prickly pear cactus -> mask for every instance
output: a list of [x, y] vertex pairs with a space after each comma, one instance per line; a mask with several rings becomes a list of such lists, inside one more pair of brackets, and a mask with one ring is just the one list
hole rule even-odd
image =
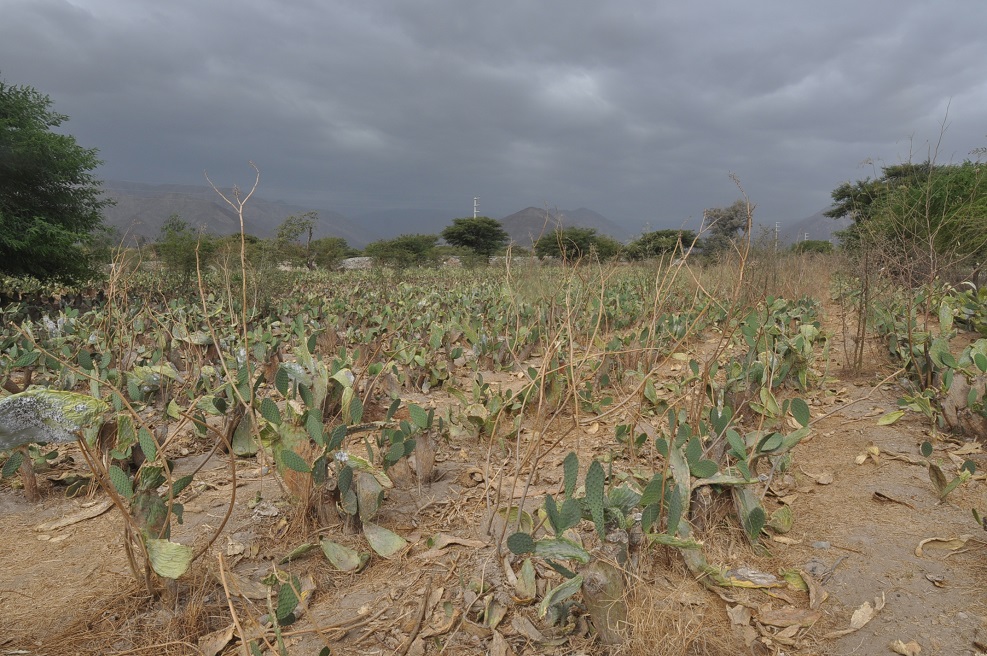
[[594, 460], [588, 469], [585, 480], [585, 487], [586, 493], [585, 502], [592, 518], [598, 534], [603, 538], [605, 531], [604, 522], [604, 498], [605, 474], [602, 466], [598, 461]]

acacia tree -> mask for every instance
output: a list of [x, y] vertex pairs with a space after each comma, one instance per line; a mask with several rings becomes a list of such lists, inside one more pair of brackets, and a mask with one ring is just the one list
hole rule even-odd
[[331, 269], [336, 267], [343, 259], [351, 256], [354, 251], [349, 246], [344, 238], [338, 237], [325, 237], [320, 239], [312, 241], [310, 245], [311, 253], [311, 260], [316, 265], [323, 268]]
[[748, 202], [744, 199], [739, 199], [727, 207], [706, 209], [704, 213], [704, 226], [710, 231], [704, 242], [704, 252], [718, 252], [729, 248], [735, 238], [746, 233], [749, 221], [748, 210]]
[[413, 266], [422, 266], [436, 263], [435, 246], [438, 240], [438, 235], [415, 234], [411, 235], [406, 234], [390, 240], [380, 240], [367, 245], [364, 252], [379, 264], [401, 269]]
[[314, 229], [319, 217], [317, 211], [309, 211], [297, 216], [293, 215], [286, 218], [278, 227], [275, 244], [279, 255], [291, 257], [298, 256], [290, 251], [298, 250], [296, 242], [302, 236], [306, 236], [304, 251], [300, 258], [308, 265], [312, 265], [311, 254], [311, 248]]
[[611, 237], [604, 235], [598, 235], [596, 229], [581, 227], [566, 227], [541, 236], [534, 244], [535, 253], [540, 257], [555, 257], [571, 262], [594, 255], [601, 260], [609, 259], [616, 256], [620, 252], [622, 245]]
[[958, 262], [968, 258], [979, 259], [987, 255], [987, 183], [983, 164], [969, 161], [951, 165], [938, 165], [928, 161], [920, 163], [907, 163], [884, 167], [880, 178], [841, 184], [832, 193], [833, 207], [824, 214], [833, 218], [850, 217], [854, 223], [840, 236], [850, 248], [859, 248], [862, 239], [870, 241], [877, 240], [904, 256], [921, 254], [933, 269], [946, 262]]
[[454, 219], [452, 225], [446, 227], [441, 233], [441, 237], [449, 244], [469, 249], [477, 255], [489, 257], [495, 254], [508, 243], [509, 235], [498, 221], [490, 218], [481, 216], [481, 217], [458, 218]]
[[657, 230], [643, 233], [627, 245], [626, 250], [629, 259], [636, 260], [657, 258], [677, 252], [684, 252], [691, 248], [696, 239], [695, 233], [691, 230]]
[[0, 270], [13, 275], [29, 275], [44, 279], [56, 279], [68, 282], [84, 280], [95, 273], [94, 238], [103, 225], [101, 210], [112, 202], [102, 197], [101, 183], [91, 172], [101, 164], [96, 149], [87, 149], [78, 145], [74, 137], [52, 132], [69, 117], [53, 111], [51, 98], [28, 86], [9, 86], [0, 80]]
[[195, 274], [199, 265], [204, 265], [210, 258], [217, 247], [216, 240], [197, 231], [178, 214], [174, 212], [162, 225], [159, 238], [155, 245], [155, 249], [163, 265], [171, 272], [182, 277], [187, 282]]

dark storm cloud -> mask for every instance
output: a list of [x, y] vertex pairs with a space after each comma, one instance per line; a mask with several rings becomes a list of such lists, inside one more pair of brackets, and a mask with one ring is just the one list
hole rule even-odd
[[181, 0], [166, 3], [129, 0], [0, 0], [0, 71], [8, 83], [29, 84], [52, 96], [58, 110], [72, 116], [66, 127], [84, 144], [101, 149], [104, 178], [200, 184], [203, 168], [220, 184], [250, 181], [246, 160], [256, 160], [263, 173], [261, 194], [353, 214], [386, 207], [429, 207], [467, 214], [476, 194], [485, 212], [498, 217], [529, 205], [569, 208], [588, 206], [619, 222], [671, 226], [738, 197], [727, 173], [738, 175], [764, 223], [802, 218], [828, 205], [828, 192], [841, 181], [873, 173], [857, 163], [926, 157], [949, 107], [949, 125], [939, 158], [960, 160], [987, 141], [983, 109], [987, 103], [987, 40], [982, 38], [987, 6], [977, 0], [941, 5], [921, 2], [738, 3], [732, 2], [679, 3], [567, 1], [475, 3], [453, 0], [368, 2], [362, 1], [253, 0], [234, 4]]

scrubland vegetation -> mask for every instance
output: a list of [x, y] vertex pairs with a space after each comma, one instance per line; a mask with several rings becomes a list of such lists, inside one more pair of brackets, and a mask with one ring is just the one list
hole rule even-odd
[[[6, 494], [16, 486], [32, 501], [63, 495], [106, 495], [123, 524], [108, 549], [122, 549], [140, 596], [193, 618], [164, 632], [116, 636], [117, 652], [294, 653], [291, 637], [308, 633], [338, 653], [348, 653], [349, 629], [305, 623], [312, 599], [335, 599], [393, 562], [413, 573], [422, 554], [459, 542], [486, 554], [497, 578], [451, 563], [437, 607], [426, 584], [421, 608], [447, 614], [449, 626], [423, 637], [422, 621], [401, 624], [395, 651], [501, 653], [522, 649], [714, 654], [737, 653], [737, 636], [679, 621], [653, 597], [657, 571], [678, 572], [710, 591], [776, 590], [811, 596], [819, 583], [805, 572], [726, 567], [726, 552], [770, 560], [770, 545], [800, 521], [790, 504], [771, 490], [797, 467], [797, 447], [826, 415], [815, 400], [835, 378], [875, 367], [867, 347], [879, 343], [884, 354], [876, 384], [896, 382], [900, 407], [876, 420], [883, 426], [917, 415], [928, 425], [929, 493], [944, 499], [977, 477], [977, 463], [932, 460], [940, 433], [986, 426], [987, 298], [977, 281], [987, 238], [979, 164], [887, 168], [881, 178], [837, 189], [835, 214], [856, 218], [839, 252], [808, 245], [790, 252], [752, 238], [753, 206], [746, 201], [711, 213], [703, 235], [666, 231], [644, 235], [625, 249], [590, 232], [559, 231], [534, 245], [553, 260], [484, 264], [504, 238], [485, 221], [486, 238], [472, 244], [463, 222], [445, 237], [482, 257], [475, 267], [432, 267], [433, 236], [407, 236], [366, 249], [379, 260], [371, 270], [339, 272], [326, 267], [346, 254], [346, 243], [311, 241], [311, 216], [293, 218], [275, 241], [205, 240], [175, 216], [153, 250], [117, 250], [111, 272], [98, 286], [5, 279], [0, 338], [0, 438]], [[254, 462], [287, 502], [260, 604], [235, 593], [223, 554], [227, 521], [249, 501], [237, 497], [237, 476], [243, 462]], [[422, 491], [440, 469], [479, 495], [459, 500], [471, 522], [414, 538], [393, 523], [395, 503], [418, 517]], [[203, 492], [198, 468], [182, 468], [182, 459], [199, 454], [222, 458], [230, 479], [219, 518], [194, 535], [178, 536], [190, 498]], [[811, 608], [787, 624], [748, 621], [750, 650], [809, 645], [821, 615]], [[206, 596], [223, 600], [209, 615], [191, 611]], [[332, 577], [310, 578], [315, 566], [333, 572]], [[973, 508], [971, 528], [984, 521]]]

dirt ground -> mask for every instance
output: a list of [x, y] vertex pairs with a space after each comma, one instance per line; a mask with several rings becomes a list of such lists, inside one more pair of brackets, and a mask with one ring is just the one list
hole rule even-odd
[[[283, 565], [279, 562], [298, 545], [324, 537], [369, 552], [361, 535], [345, 533], [339, 521], [307, 525], [296, 517], [278, 482], [254, 460], [238, 460], [235, 508], [223, 534], [176, 589], [153, 598], [133, 581], [122, 547], [122, 520], [115, 509], [57, 528], [50, 524], [106, 505], [102, 494], [72, 499], [42, 477], [43, 502], [29, 505], [7, 482], [0, 492], [0, 654], [244, 654], [233, 635], [256, 630], [258, 620], [268, 612], [267, 587], [258, 582], [277, 568], [297, 575], [307, 591], [304, 615], [284, 633], [287, 653], [313, 656], [327, 645], [333, 654], [590, 654], [613, 653], [827, 655], [911, 654], [960, 656], [987, 652], [987, 548], [969, 509], [987, 509], [987, 484], [979, 475], [939, 502], [918, 445], [929, 437], [926, 423], [909, 415], [891, 426], [877, 426], [877, 418], [896, 407], [897, 380], [881, 381], [891, 370], [875, 366], [870, 374], [843, 376], [833, 348], [829, 383], [808, 397], [815, 420], [812, 435], [795, 449], [792, 470], [776, 479], [765, 501], [769, 511], [785, 503], [795, 512], [794, 529], [765, 542], [771, 555], [755, 554], [734, 532], [708, 541], [708, 560], [726, 568], [747, 567], [779, 577], [785, 571], [803, 571], [818, 585], [809, 593], [789, 587], [708, 591], [689, 577], [676, 552], [659, 547], [641, 551], [632, 572], [629, 620], [635, 632], [623, 647], [601, 647], [586, 631], [585, 620], [576, 617], [564, 633], [539, 621], [536, 606], [519, 600], [512, 578], [520, 565], [501, 561], [486, 528], [503, 528], [490, 506], [497, 493], [510, 494], [514, 445], [484, 442], [457, 432], [437, 444], [433, 481], [418, 481], [411, 472], [399, 473], [378, 522], [408, 540], [410, 547], [390, 561], [374, 556], [365, 570], [355, 574], [335, 572], [317, 548]], [[220, 526], [230, 500], [231, 472], [226, 456], [213, 456], [184, 495], [185, 520], [173, 537], [184, 544], [200, 544]], [[527, 496], [530, 509], [560, 486], [562, 456], [577, 447], [583, 464], [614, 452], [614, 420], [579, 426], [542, 463]], [[939, 436], [933, 458], [951, 465], [955, 457], [973, 459], [981, 473], [987, 466], [981, 443]], [[453, 402], [440, 390], [406, 399], [420, 404]], [[179, 460], [179, 473], [191, 470], [204, 457], [193, 452]], [[556, 586], [561, 579], [540, 569], [540, 585]], [[507, 383], [511, 375], [502, 373], [484, 378]], [[51, 476], [73, 468], [63, 463]]]

